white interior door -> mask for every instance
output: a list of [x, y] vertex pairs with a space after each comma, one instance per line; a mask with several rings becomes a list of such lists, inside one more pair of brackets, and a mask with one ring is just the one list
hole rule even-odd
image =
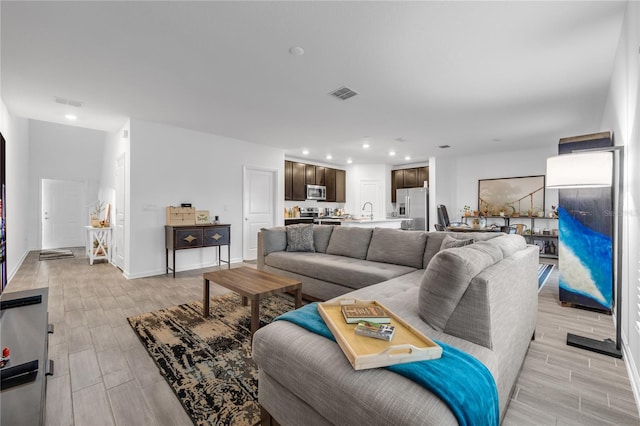
[[84, 246], [84, 226], [87, 222], [82, 218], [85, 211], [83, 206], [84, 190], [84, 184], [79, 182], [49, 179], [42, 179], [42, 249], [52, 249], [66, 247]]
[[124, 155], [117, 159], [116, 170], [116, 188], [115, 223], [114, 237], [115, 243], [115, 248], [113, 260], [116, 266], [122, 270], [124, 270], [125, 264], [124, 260], [125, 256], [125, 246], [124, 242], [125, 228], [125, 159]]
[[268, 228], [274, 226], [275, 220], [275, 207], [276, 203], [275, 194], [277, 172], [273, 170], [246, 167], [244, 168], [243, 193], [243, 208], [244, 212], [243, 231], [243, 260], [253, 260], [257, 258], [257, 233], [262, 228]]

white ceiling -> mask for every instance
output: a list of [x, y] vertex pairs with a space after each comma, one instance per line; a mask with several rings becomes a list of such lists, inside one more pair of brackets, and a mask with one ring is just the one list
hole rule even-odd
[[[426, 161], [431, 156], [511, 150], [553, 143], [563, 137], [599, 131], [626, 3], [607, 1], [532, 2], [234, 2], [1, 2], [1, 95], [10, 112], [18, 116], [66, 124], [65, 113], [73, 112], [79, 117], [74, 125], [108, 131], [119, 129], [127, 117], [159, 122], [286, 149], [287, 156], [302, 158], [302, 148], [310, 149], [309, 159], [343, 166], [349, 156], [356, 163], [402, 164], [407, 154], [413, 162]], [[327, 94], [345, 84], [360, 94], [344, 102]], [[54, 103], [55, 96], [83, 102], [81, 109]], [[291, 46], [301, 46], [305, 52], [301, 57], [288, 54]], [[372, 146], [367, 152], [360, 147], [366, 137]], [[452, 146], [448, 151], [436, 148], [444, 143]], [[392, 148], [399, 153], [394, 159], [387, 155]]]

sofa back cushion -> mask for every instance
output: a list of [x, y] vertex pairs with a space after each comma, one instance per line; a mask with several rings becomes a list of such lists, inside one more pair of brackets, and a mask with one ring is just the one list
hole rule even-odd
[[313, 224], [314, 243], [316, 252], [325, 253], [327, 249], [329, 242], [333, 229], [334, 225], [317, 225]]
[[423, 269], [423, 257], [427, 236], [426, 232], [379, 228], [374, 228], [366, 257], [366, 260], [408, 266], [420, 269]]
[[267, 255], [272, 252], [279, 251], [285, 251], [287, 247], [287, 236], [286, 227], [274, 227], [272, 228], [262, 228], [260, 232], [261, 232], [263, 241], [263, 255]]
[[525, 239], [523, 236], [515, 234], [506, 234], [508, 235], [503, 235], [490, 241], [502, 251], [503, 257], [506, 258], [510, 256], [514, 253], [525, 248], [527, 244]]
[[340, 226], [334, 226], [326, 252], [328, 254], [338, 255], [361, 259], [365, 259], [366, 257], [373, 230], [372, 228], [364, 228]]
[[423, 260], [423, 267], [426, 269], [431, 260], [442, 248], [443, 240], [448, 236], [460, 240], [473, 239], [475, 242], [489, 240], [504, 234], [489, 232], [429, 232]]
[[419, 292], [418, 309], [418, 314], [425, 322], [438, 331], [443, 331], [449, 319], [468, 287], [472, 279], [485, 268], [496, 263], [491, 255], [483, 251], [474, 249], [468, 246], [443, 250], [434, 256], [425, 271]]

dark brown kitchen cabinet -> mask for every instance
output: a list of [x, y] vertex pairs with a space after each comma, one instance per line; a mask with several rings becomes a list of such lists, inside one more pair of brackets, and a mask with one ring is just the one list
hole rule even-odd
[[306, 175], [305, 181], [307, 185], [316, 185], [316, 166], [307, 164], [305, 164], [305, 177]]
[[425, 167], [420, 167], [417, 169], [418, 177], [418, 186], [424, 186], [424, 182], [429, 180], [429, 169], [426, 165]]
[[391, 202], [396, 202], [396, 190], [406, 188], [423, 187], [425, 181], [429, 181], [429, 175], [428, 166], [423, 166], [425, 167], [391, 170]]
[[329, 202], [336, 202], [336, 175], [337, 169], [326, 168], [325, 171], [326, 201]]
[[304, 201], [306, 198], [306, 177], [305, 173], [306, 165], [303, 163], [297, 163], [293, 162], [292, 165], [292, 194], [291, 201]]
[[335, 202], [346, 202], [346, 172], [343, 170], [335, 170], [336, 175], [335, 188]]
[[325, 182], [325, 176], [326, 168], [324, 167], [319, 166], [315, 166], [315, 179], [316, 185], [326, 185]]
[[404, 169], [403, 184], [403, 188], [411, 188], [416, 187], [418, 186], [417, 181], [418, 183], [417, 176], [417, 170], [416, 168], [413, 168], [409, 169]]
[[292, 200], [292, 175], [293, 171], [292, 162], [285, 160], [284, 175], [285, 200]]

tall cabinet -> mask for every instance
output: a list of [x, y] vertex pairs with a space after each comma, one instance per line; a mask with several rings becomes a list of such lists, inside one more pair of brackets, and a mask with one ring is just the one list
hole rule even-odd
[[284, 171], [284, 189], [286, 201], [305, 201], [306, 197], [306, 185], [321, 185], [326, 186], [326, 202], [346, 202], [346, 171], [344, 170], [285, 160]]

